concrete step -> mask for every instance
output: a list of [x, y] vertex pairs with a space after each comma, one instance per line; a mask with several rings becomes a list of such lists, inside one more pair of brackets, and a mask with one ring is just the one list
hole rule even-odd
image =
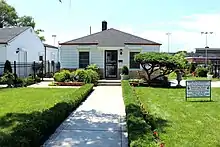
[[121, 83], [112, 83], [114, 82], [109, 83], [103, 82], [105, 83], [98, 83], [98, 86], [121, 86]]
[[121, 80], [99, 80], [98, 83], [121, 83]]

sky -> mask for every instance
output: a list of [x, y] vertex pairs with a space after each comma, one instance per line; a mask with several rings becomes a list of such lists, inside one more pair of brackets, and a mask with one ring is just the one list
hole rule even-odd
[[56, 34], [55, 45], [57, 45], [58, 41], [63, 42], [85, 36], [89, 34], [91, 25], [92, 33], [95, 33], [101, 31], [101, 22], [104, 20], [108, 22], [108, 28], [113, 28], [151, 40], [162, 44], [161, 49], [162, 52], [168, 52], [168, 39], [167, 32], [171, 32], [169, 45], [170, 47], [169, 51], [174, 52], [182, 50], [189, 51], [194, 51], [196, 48], [205, 47], [206, 43], [206, 39], [205, 35], [201, 35], [201, 32], [213, 32], [213, 34], [208, 36], [208, 46], [211, 48], [220, 48], [220, 8], [219, 10], [220, 0], [137, 0], [62, 0], [62, 4], [57, 0], [6, 0], [8, 4], [14, 6], [17, 11], [19, 16], [26, 15], [32, 16], [36, 23], [36, 29], [43, 29], [46, 40], [46, 43], [53, 45], [55, 40], [51, 37]]

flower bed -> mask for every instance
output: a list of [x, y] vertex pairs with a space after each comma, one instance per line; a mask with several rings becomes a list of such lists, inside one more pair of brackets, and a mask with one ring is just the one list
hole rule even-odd
[[58, 86], [82, 86], [86, 83], [82, 82], [56, 82], [54, 83]]

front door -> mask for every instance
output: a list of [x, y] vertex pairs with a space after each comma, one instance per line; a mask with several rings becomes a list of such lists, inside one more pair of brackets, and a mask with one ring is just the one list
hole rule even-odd
[[116, 50], [106, 50], [105, 53], [105, 78], [108, 79], [114, 78], [113, 79], [117, 78], [117, 71], [118, 65], [117, 66], [118, 61], [117, 63], [118, 55], [118, 51]]

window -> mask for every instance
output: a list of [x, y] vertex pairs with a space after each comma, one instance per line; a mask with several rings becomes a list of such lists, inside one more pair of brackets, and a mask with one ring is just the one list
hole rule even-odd
[[39, 61], [43, 61], [43, 56], [39, 56]]
[[79, 68], [86, 68], [89, 64], [89, 52], [79, 52]]
[[139, 52], [130, 52], [130, 68], [137, 69], [141, 68], [140, 67], [140, 64], [134, 61], [134, 56], [137, 54], [139, 54]]

